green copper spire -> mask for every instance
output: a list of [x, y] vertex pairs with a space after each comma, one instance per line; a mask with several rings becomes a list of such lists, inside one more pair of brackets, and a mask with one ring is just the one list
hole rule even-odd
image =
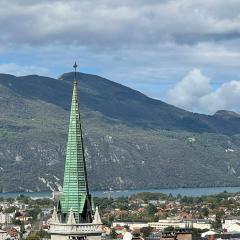
[[80, 113], [78, 99], [78, 89], [76, 77], [76, 72], [77, 64], [75, 63], [73, 67], [75, 68], [74, 79], [73, 93], [72, 97], [71, 110], [68, 138], [66, 158], [65, 165], [64, 180], [63, 187], [63, 192], [60, 199], [59, 205], [59, 209], [62, 214], [63, 219], [65, 219], [69, 213], [70, 209], [74, 214], [77, 223], [86, 222], [91, 222], [92, 220], [91, 195], [89, 194], [87, 176], [83, 142], [81, 124], [80, 117]]

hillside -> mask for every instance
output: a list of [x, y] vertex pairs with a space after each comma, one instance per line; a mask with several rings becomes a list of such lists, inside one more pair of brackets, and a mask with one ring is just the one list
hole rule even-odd
[[[80, 103], [86, 149], [87, 165], [91, 189], [107, 189], [111, 188], [120, 189], [201, 186], [227, 186], [240, 184], [240, 166], [239, 162], [240, 154], [240, 115], [227, 111], [219, 111], [212, 116], [192, 113], [175, 107], [158, 100], [152, 99], [136, 91], [98, 76], [78, 73], [80, 89]], [[59, 188], [62, 181], [70, 103], [72, 91], [72, 73], [65, 73], [58, 79], [43, 77], [34, 75], [19, 77], [0, 73], [0, 191], [39, 191]]]

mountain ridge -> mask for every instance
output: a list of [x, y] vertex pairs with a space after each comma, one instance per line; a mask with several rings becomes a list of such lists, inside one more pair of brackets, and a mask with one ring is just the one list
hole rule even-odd
[[[240, 165], [239, 161], [240, 153], [240, 120], [237, 115], [223, 110], [213, 115], [207, 115], [189, 112], [155, 99], [150, 98], [140, 92], [95, 75], [78, 73], [80, 105], [86, 152], [87, 166], [89, 174], [90, 188], [95, 189], [124, 189], [170, 187], [209, 186], [235, 186], [240, 184]], [[64, 74], [58, 79], [35, 75], [18, 77], [10, 75], [0, 74], [0, 191], [39, 191], [59, 188], [62, 182], [72, 88], [73, 72]], [[187, 168], [191, 169], [190, 173]]]

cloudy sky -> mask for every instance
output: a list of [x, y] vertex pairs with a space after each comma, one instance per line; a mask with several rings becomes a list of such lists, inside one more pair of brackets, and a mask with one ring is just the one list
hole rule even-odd
[[71, 71], [72, 64], [76, 59], [79, 64], [79, 71], [97, 74], [141, 91], [149, 96], [163, 100], [189, 110], [211, 114], [220, 109], [240, 111], [240, 0], [109, 0], [70, 0], [66, 1], [44, 0], [0, 0], [0, 72], [18, 75], [36, 74], [56, 77], [65, 72]]

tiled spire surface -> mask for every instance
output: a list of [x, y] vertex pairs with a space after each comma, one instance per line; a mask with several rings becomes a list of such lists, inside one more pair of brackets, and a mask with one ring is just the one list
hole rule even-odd
[[64, 177], [63, 189], [63, 193], [60, 199], [60, 209], [61, 213], [68, 214], [71, 209], [74, 214], [77, 223], [86, 222], [91, 222], [92, 217], [91, 198], [89, 194], [87, 176], [85, 159], [84, 152], [82, 133], [80, 117], [80, 112], [78, 98], [78, 89], [76, 77], [76, 68], [77, 66], [75, 62], [74, 68], [75, 68], [74, 82], [72, 98], [70, 119], [69, 128], [67, 148]]

